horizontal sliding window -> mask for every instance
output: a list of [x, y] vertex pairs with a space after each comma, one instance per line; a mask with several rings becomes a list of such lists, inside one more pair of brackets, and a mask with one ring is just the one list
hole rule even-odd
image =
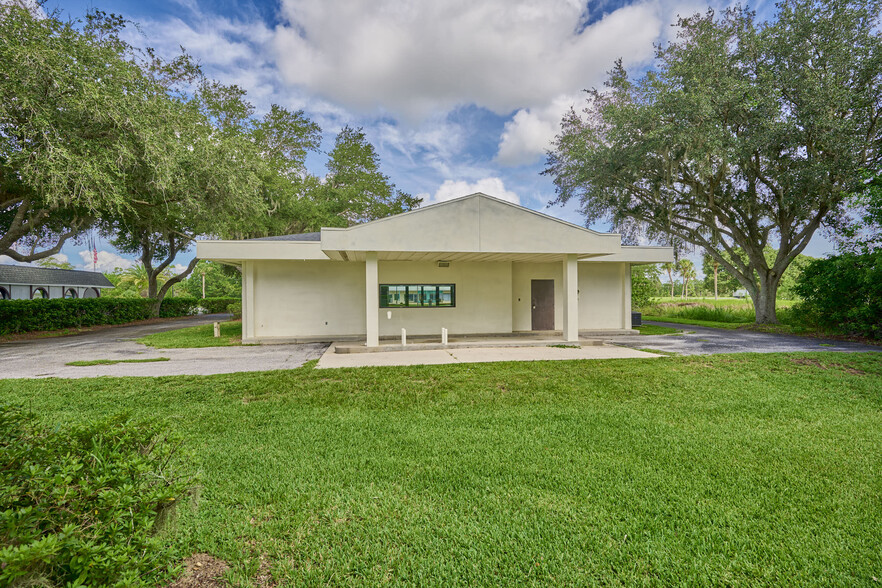
[[408, 307], [412, 308], [435, 307], [455, 307], [455, 284], [380, 284], [380, 308]]

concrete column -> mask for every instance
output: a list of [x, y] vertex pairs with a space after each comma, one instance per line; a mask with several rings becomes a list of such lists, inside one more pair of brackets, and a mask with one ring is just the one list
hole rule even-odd
[[244, 261], [242, 271], [242, 298], [243, 306], [242, 310], [243, 332], [243, 340], [248, 341], [253, 340], [255, 336], [255, 332], [254, 309], [255, 305], [254, 278], [254, 261]]
[[571, 342], [578, 342], [579, 338], [578, 327], [579, 323], [578, 310], [578, 265], [577, 256], [572, 254], [567, 256], [563, 263], [563, 336], [566, 341]]
[[379, 346], [378, 325], [379, 293], [378, 278], [378, 261], [376, 252], [367, 252], [365, 265], [366, 307], [366, 344], [369, 348]]
[[631, 265], [627, 263], [622, 263], [622, 287], [623, 295], [622, 306], [624, 315], [623, 318], [623, 329], [632, 329], [631, 304]]

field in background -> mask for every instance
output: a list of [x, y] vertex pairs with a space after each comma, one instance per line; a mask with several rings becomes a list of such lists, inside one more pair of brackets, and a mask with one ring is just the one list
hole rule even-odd
[[[640, 309], [643, 314], [644, 320], [663, 321], [720, 328], [737, 328], [755, 324], [755, 314], [751, 299], [721, 298], [699, 298], [664, 297], [653, 298], [651, 304]], [[785, 331], [795, 326], [791, 309], [797, 301], [776, 300], [777, 316]]]

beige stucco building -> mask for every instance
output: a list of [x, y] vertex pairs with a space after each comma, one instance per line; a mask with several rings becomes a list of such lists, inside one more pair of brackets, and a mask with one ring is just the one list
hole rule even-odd
[[577, 341], [580, 331], [615, 333], [631, 330], [630, 265], [674, 261], [671, 248], [622, 246], [620, 235], [600, 233], [479, 193], [348, 228], [325, 228], [316, 233], [234, 241], [198, 241], [197, 257], [241, 266], [243, 279], [243, 342], [362, 340], [375, 347], [381, 337], [399, 337], [403, 327], [411, 335], [439, 335], [443, 327], [453, 335], [509, 334], [526, 331], [560, 331], [566, 341]]

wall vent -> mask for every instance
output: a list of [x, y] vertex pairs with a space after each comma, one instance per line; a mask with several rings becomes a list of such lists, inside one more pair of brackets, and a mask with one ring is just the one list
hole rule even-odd
[[450, 262], [448, 261], [439, 261], [438, 260], [437, 265], [439, 268], [446, 268], [450, 266]]

